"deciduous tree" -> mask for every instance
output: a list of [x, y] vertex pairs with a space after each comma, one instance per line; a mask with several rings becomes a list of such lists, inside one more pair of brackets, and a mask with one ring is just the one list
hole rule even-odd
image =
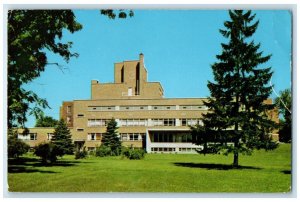
[[286, 89], [283, 91], [279, 92], [279, 98], [278, 96], [275, 100], [275, 104], [278, 108], [279, 109], [279, 113], [283, 115], [284, 120], [280, 120], [279, 139], [279, 140], [283, 142], [287, 142], [291, 141], [292, 131], [292, 100], [291, 91], [290, 89]]
[[[36, 78], [45, 70], [46, 66], [50, 64], [60, 66], [56, 61], [48, 61], [46, 51], [49, 51], [62, 57], [67, 62], [73, 57], [78, 57], [78, 53], [71, 53], [72, 42], [64, 42], [62, 39], [64, 30], [74, 33], [82, 29], [82, 25], [77, 22], [73, 10], [8, 10], [8, 16], [8, 76], [8, 127], [24, 126], [24, 124], [27, 120], [26, 115], [28, 113], [37, 117], [42, 113], [42, 109], [49, 107], [46, 99], [40, 98], [37, 94], [32, 91], [24, 89], [23, 84], [29, 83]], [[120, 11], [106, 9], [100, 11], [102, 15], [107, 15], [111, 20], [117, 16], [120, 18], [133, 17], [133, 11], [118, 10]]]
[[35, 127], [54, 127], [58, 124], [58, 120], [54, 119], [53, 117], [41, 115], [36, 121]]

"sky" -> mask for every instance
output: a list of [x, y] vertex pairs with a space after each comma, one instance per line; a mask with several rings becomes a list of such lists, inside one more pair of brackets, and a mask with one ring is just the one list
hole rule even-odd
[[[52, 65], [48, 65], [40, 77], [24, 87], [35, 92], [42, 98], [47, 99], [51, 109], [45, 109], [45, 114], [59, 120], [59, 108], [63, 101], [90, 99], [91, 95], [90, 83], [94, 78], [102, 83], [113, 82], [114, 78], [114, 63], [126, 60], [138, 60], [140, 52], [144, 54], [145, 65], [148, 72], [148, 81], [160, 81], [163, 87], [165, 98], [187, 98], [206, 97], [211, 96], [207, 87], [207, 81], [213, 81], [211, 65], [216, 62], [216, 55], [221, 53], [221, 43], [228, 41], [217, 31], [224, 28], [223, 22], [229, 19], [228, 10], [164, 10], [134, 10], [134, 18], [112, 20], [100, 14], [99, 10], [75, 10], [76, 20], [83, 25], [83, 29], [73, 34], [65, 32], [62, 41], [73, 41], [72, 51], [79, 54], [79, 58], [72, 58], [68, 64], [63, 59], [51, 53], [48, 53], [48, 63], [57, 62], [62, 65], [62, 69]], [[261, 43], [261, 50], [265, 55], [272, 54], [271, 59], [261, 67], [272, 67], [273, 73], [272, 82], [275, 86], [274, 90], [278, 93], [282, 90], [291, 87], [291, 13], [286, 10], [253, 10], [256, 15], [256, 20], [260, 21], [259, 27], [253, 37], [254, 43]], [[30, 115], [26, 127], [33, 127], [36, 119]], [[276, 94], [272, 93], [271, 98], [275, 98]]]

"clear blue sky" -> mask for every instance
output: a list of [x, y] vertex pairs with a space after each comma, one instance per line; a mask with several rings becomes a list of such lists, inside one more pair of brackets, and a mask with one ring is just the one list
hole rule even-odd
[[[227, 10], [135, 10], [135, 17], [123, 20], [119, 19], [111, 20], [101, 15], [98, 10], [76, 10], [75, 13], [78, 21], [83, 25], [83, 29], [75, 34], [65, 33], [63, 40], [74, 42], [72, 51], [79, 53], [80, 57], [74, 58], [67, 64], [60, 58], [52, 54], [48, 55], [48, 62], [58, 62], [65, 67], [64, 73], [54, 65], [48, 66], [41, 76], [25, 87], [35, 92], [41, 97], [47, 99], [51, 108], [44, 111], [46, 115], [59, 119], [59, 108], [63, 101], [69, 101], [90, 98], [90, 80], [96, 79], [103, 83], [108, 82], [113, 82], [113, 71], [114, 63], [126, 60], [137, 60], [139, 53], [143, 53], [145, 58], [145, 64], [148, 71], [148, 81], [158, 81], [162, 84], [166, 98], [185, 97], [206, 97], [210, 95], [207, 85], [208, 80], [213, 81], [211, 66], [216, 60], [215, 56], [221, 53], [221, 43], [226, 41], [217, 30], [223, 27], [223, 22], [229, 19]], [[266, 54], [272, 54], [272, 58], [264, 67], [272, 66], [274, 73], [272, 80], [277, 92], [291, 87], [291, 12], [280, 10], [255, 10], [256, 16], [260, 21], [258, 29], [253, 38], [256, 43], [260, 42], [262, 51]], [[29, 117], [26, 127], [33, 127], [35, 123], [34, 117]], [[273, 92], [272, 98], [276, 97]]]

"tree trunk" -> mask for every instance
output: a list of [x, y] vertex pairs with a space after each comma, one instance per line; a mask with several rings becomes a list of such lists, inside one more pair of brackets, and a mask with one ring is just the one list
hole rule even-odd
[[239, 163], [238, 165], [238, 152], [234, 152], [234, 156], [233, 167], [238, 167]]
[[238, 152], [239, 144], [239, 139], [238, 135], [239, 137], [238, 130], [238, 123], [235, 123], [235, 137], [236, 135], [234, 143], [234, 150], [235, 148], [234, 152], [234, 156], [233, 167], [236, 167], [234, 168], [238, 167], [239, 164], [238, 163], [239, 150]]

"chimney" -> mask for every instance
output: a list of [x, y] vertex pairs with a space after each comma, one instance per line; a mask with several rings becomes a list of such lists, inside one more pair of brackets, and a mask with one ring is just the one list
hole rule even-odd
[[140, 53], [139, 55], [139, 59], [141, 63], [144, 63], [144, 57], [143, 53]]

